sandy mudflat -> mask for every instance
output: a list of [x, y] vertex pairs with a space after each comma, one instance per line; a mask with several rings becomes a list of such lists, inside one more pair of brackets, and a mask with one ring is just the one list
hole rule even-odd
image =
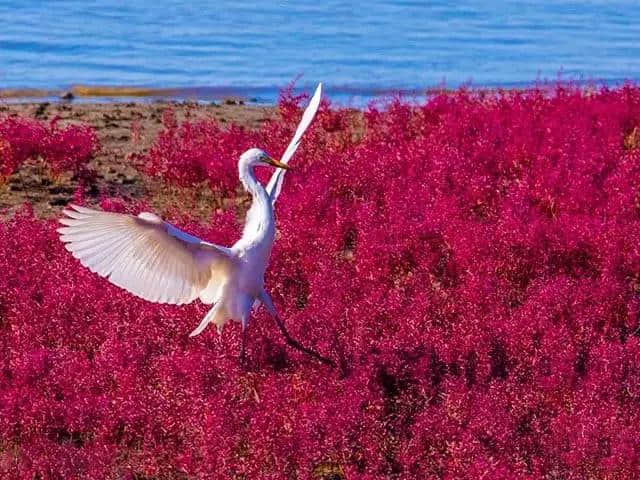
[[[136, 154], [145, 153], [162, 127], [162, 114], [168, 108], [173, 109], [178, 119], [183, 119], [188, 112], [191, 118], [214, 118], [223, 124], [232, 122], [250, 128], [257, 128], [266, 119], [276, 114], [275, 108], [242, 105], [230, 102], [220, 105], [204, 105], [192, 103], [59, 103], [26, 103], [16, 104], [0, 103], [0, 118], [9, 115], [15, 115], [49, 121], [58, 116], [61, 123], [81, 122], [93, 126], [99, 137], [102, 149], [89, 164], [97, 173], [95, 180], [88, 187], [89, 203], [97, 202], [102, 195], [113, 196], [129, 200], [143, 198], [161, 212], [181, 202], [185, 192], [169, 188], [157, 180], [143, 176], [134, 167]], [[0, 216], [10, 215], [24, 203], [31, 203], [39, 216], [48, 217], [56, 214], [71, 198], [78, 185], [78, 181], [69, 175], [53, 179], [39, 160], [29, 160], [0, 187]], [[199, 215], [206, 217], [215, 203], [214, 194], [204, 187], [191, 193]]]

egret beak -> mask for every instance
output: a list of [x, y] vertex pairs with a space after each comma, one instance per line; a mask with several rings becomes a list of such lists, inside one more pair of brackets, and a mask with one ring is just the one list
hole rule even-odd
[[290, 167], [286, 164], [279, 161], [271, 158], [270, 156], [266, 161], [266, 163], [275, 167], [280, 168], [287, 170], [290, 170]]

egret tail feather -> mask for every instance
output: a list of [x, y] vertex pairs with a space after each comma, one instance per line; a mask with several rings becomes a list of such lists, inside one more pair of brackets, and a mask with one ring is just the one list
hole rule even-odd
[[205, 316], [197, 328], [192, 331], [189, 336], [192, 337], [199, 335], [209, 324], [213, 322], [217, 324], [218, 328], [218, 332], [220, 332], [225, 320], [224, 318], [225, 314], [224, 310], [221, 306], [221, 304], [216, 304]]

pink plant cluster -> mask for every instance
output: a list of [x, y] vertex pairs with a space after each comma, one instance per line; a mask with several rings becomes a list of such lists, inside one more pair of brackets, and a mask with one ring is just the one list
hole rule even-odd
[[[276, 156], [276, 152], [281, 154], [295, 131], [300, 115], [299, 104], [304, 97], [292, 95], [288, 89], [281, 96], [279, 104], [279, 116], [264, 123], [260, 130], [250, 130], [234, 124], [224, 125], [212, 120], [196, 120], [179, 123], [171, 110], [166, 110], [163, 116], [163, 128], [143, 161], [143, 171], [152, 176], [161, 178], [178, 186], [191, 187], [197, 186], [205, 182], [211, 187], [227, 195], [237, 193], [239, 185], [236, 159], [246, 150], [257, 145]], [[348, 125], [350, 116], [348, 111], [330, 112], [325, 104], [323, 115], [313, 121], [323, 123], [323, 130], [328, 133], [340, 131], [340, 135], [348, 136], [353, 130], [353, 126]], [[264, 172], [262, 179], [268, 180], [268, 172]], [[317, 138], [321, 143], [328, 139]]]
[[36, 120], [9, 116], [0, 119], [0, 177], [5, 177], [13, 173], [28, 159], [40, 156], [51, 170], [53, 174], [57, 175], [65, 171], [71, 171], [75, 174], [82, 174], [87, 172], [87, 163], [99, 148], [99, 142], [94, 130], [90, 126], [72, 124], [58, 127], [55, 119], [48, 125]]
[[[462, 90], [433, 97], [418, 107], [399, 100], [359, 115], [324, 104], [295, 157], [276, 208], [279, 232], [266, 282], [293, 336], [334, 359], [340, 368], [332, 370], [286, 347], [272, 320], [260, 310], [249, 327], [248, 368], [239, 364], [240, 327], [228, 325], [220, 337], [212, 328], [196, 339], [187, 336], [207, 310], [200, 304], [178, 307], [155, 305], [136, 299], [80, 267], [57, 240], [54, 221], [39, 221], [27, 210], [0, 226], [0, 478], [203, 479], [207, 478], [442, 479], [618, 479], [640, 477], [640, 149], [630, 138], [640, 124], [640, 88], [630, 85], [614, 89], [582, 90], [573, 87], [483, 94]], [[222, 188], [234, 188], [236, 155], [247, 146], [261, 145], [275, 157], [283, 152], [301, 114], [296, 99], [281, 100], [281, 118], [255, 131], [221, 128], [211, 121], [168, 126], [149, 154], [149, 166], [173, 181], [188, 185], [202, 176]], [[234, 211], [216, 213], [207, 227], [179, 217], [171, 219], [194, 234], [229, 245], [241, 231]]]
[[210, 120], [189, 121], [179, 124], [171, 110], [166, 110], [163, 116], [163, 129], [146, 157], [143, 168], [147, 174], [161, 178], [181, 186], [192, 187], [206, 181], [214, 188], [230, 192], [237, 186], [236, 164], [232, 161], [222, 162], [221, 158], [237, 158], [240, 154], [251, 146], [252, 134], [243, 128], [235, 125], [225, 128], [218, 123]]

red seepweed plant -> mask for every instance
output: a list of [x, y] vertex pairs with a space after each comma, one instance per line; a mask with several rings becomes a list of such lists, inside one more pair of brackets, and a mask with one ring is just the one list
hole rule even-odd
[[78, 175], [86, 175], [88, 171], [87, 163], [99, 149], [99, 141], [93, 128], [87, 125], [79, 125], [71, 124], [59, 127], [57, 118], [50, 122], [48, 134], [41, 143], [41, 154], [55, 175], [65, 171], [71, 171]]
[[88, 171], [87, 163], [100, 148], [98, 139], [92, 127], [85, 125], [79, 125], [71, 124], [59, 127], [57, 117], [48, 126], [37, 120], [15, 117], [0, 118], [0, 177], [6, 177], [13, 173], [29, 158], [41, 157], [55, 176], [65, 171], [70, 171], [77, 175], [86, 175]]
[[38, 154], [43, 137], [47, 134], [44, 126], [38, 122], [18, 117], [7, 117], [0, 119], [0, 175], [5, 177], [11, 174], [28, 158]]
[[[38, 221], [28, 210], [0, 225], [0, 472], [4, 478], [443, 478], [633, 478], [639, 475], [640, 395], [640, 150], [632, 139], [640, 125], [640, 87], [628, 86], [587, 91], [571, 87], [481, 94], [463, 90], [433, 97], [418, 107], [396, 99], [383, 108], [369, 107], [358, 122], [349, 111], [323, 106], [296, 156], [276, 211], [279, 234], [266, 280], [292, 334], [342, 364], [343, 376], [285, 348], [275, 325], [261, 313], [250, 326], [248, 349], [252, 367], [245, 373], [238, 362], [240, 331], [236, 325], [192, 340], [186, 337], [205, 310], [200, 304], [178, 307], [155, 305], [137, 299], [81, 268], [57, 240], [54, 221]], [[147, 157], [147, 170], [183, 186], [205, 179], [227, 193], [236, 186], [235, 159], [241, 150], [257, 144], [277, 158], [301, 115], [295, 97], [281, 99], [281, 120], [267, 122], [260, 130], [224, 129], [210, 121], [167, 124]], [[180, 217], [171, 220], [194, 233], [225, 245], [238, 235], [234, 211], [225, 211], [203, 226]]]

